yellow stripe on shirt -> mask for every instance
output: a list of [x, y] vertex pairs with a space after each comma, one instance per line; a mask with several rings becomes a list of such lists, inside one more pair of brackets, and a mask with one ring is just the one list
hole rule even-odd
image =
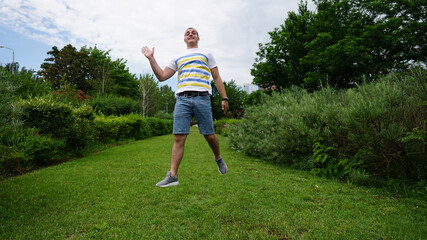
[[196, 83], [184, 83], [177, 86], [177, 88], [179, 88], [187, 86], [192, 86], [203, 87], [209, 89], [209, 85]]
[[203, 75], [199, 74], [194, 74], [190, 73], [188, 74], [183, 74], [179, 76], [178, 80], [180, 80], [184, 78], [195, 77], [207, 80], [208, 82], [210, 78], [210, 76]]

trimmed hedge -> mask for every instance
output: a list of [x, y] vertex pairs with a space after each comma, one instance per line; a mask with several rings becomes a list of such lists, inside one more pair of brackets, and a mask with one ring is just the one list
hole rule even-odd
[[126, 115], [134, 113], [141, 113], [141, 106], [139, 102], [135, 100], [129, 98], [111, 95], [105, 95], [103, 96], [96, 96], [90, 103], [93, 107], [94, 110], [98, 113], [106, 115], [115, 115], [117, 116], [122, 115]]
[[14, 131], [13, 141], [0, 143], [0, 173], [4, 175], [21, 173], [38, 166], [47, 166], [53, 164], [57, 161], [71, 155], [80, 155], [84, 149], [91, 145], [97, 145], [97, 141], [104, 144], [114, 141], [133, 139], [137, 140], [160, 135], [172, 133], [173, 121], [156, 118], [145, 118], [137, 114], [117, 116], [96, 116], [91, 106], [82, 103], [77, 107], [57, 99], [52, 94], [41, 97], [36, 97], [25, 100], [20, 100], [14, 109], [13, 115], [25, 124], [18, 130]]
[[118, 142], [119, 140], [130, 139], [142, 139], [153, 136], [157, 136], [172, 133], [173, 121], [169, 120], [154, 118], [145, 118], [140, 115], [134, 114], [129, 115], [121, 116], [96, 116], [94, 123], [94, 135], [96, 140], [100, 141], [105, 143], [111, 140]]
[[52, 136], [53, 138], [62, 140], [75, 151], [78, 152], [84, 148], [84, 147], [92, 141], [92, 127], [94, 116], [92, 108], [84, 104], [77, 108], [76, 108], [71, 105], [56, 100], [50, 96], [41, 97], [31, 98], [27, 100], [22, 100], [19, 104], [21, 109], [20, 118], [28, 128], [34, 128], [38, 129], [40, 134]]

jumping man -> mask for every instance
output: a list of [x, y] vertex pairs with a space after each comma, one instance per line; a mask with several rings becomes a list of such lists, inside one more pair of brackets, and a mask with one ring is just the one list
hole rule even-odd
[[222, 110], [226, 113], [229, 108], [227, 95], [214, 58], [211, 54], [198, 48], [199, 34], [195, 28], [191, 27], [185, 30], [184, 41], [187, 46], [187, 51], [183, 54], [174, 59], [162, 70], [154, 58], [154, 46], [151, 50], [145, 45], [141, 51], [149, 61], [152, 69], [158, 80], [162, 82], [172, 77], [178, 71], [177, 100], [174, 111], [173, 133], [175, 136], [172, 151], [170, 169], [164, 179], [156, 184], [156, 186], [163, 187], [178, 185], [178, 169], [184, 153], [184, 144], [189, 133], [192, 116], [195, 116], [198, 124], [200, 134], [203, 134], [213, 152], [220, 173], [224, 175], [227, 171], [227, 167], [220, 154], [219, 141], [214, 131], [210, 97], [212, 93], [210, 82], [210, 76], [212, 76], [216, 87], [222, 98]]

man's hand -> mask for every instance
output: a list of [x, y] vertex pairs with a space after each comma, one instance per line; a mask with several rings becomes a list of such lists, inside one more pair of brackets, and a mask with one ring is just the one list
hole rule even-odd
[[224, 100], [222, 102], [222, 109], [224, 112], [224, 116], [226, 114], [229, 109], [229, 106], [228, 101]]
[[141, 51], [145, 56], [146, 57], [149, 59], [153, 57], [154, 55], [154, 46], [151, 51], [147, 46], [144, 46], [141, 50]]

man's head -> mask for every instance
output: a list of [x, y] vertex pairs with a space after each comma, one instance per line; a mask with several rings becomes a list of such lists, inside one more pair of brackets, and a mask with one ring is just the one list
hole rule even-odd
[[200, 39], [199, 35], [196, 29], [192, 27], [190, 27], [186, 29], [184, 36], [184, 41], [187, 45], [187, 49], [192, 48], [197, 48], [198, 46], [198, 42]]

